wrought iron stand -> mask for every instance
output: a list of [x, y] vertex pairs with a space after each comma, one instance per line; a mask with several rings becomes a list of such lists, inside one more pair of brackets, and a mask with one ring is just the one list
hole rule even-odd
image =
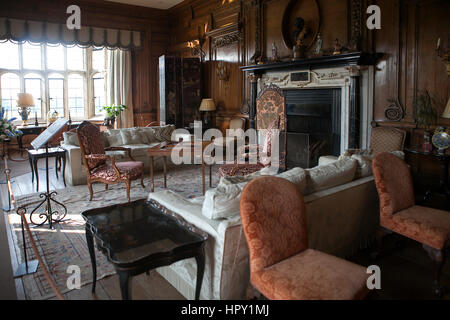
[[[48, 221], [49, 223], [49, 228], [53, 230], [53, 223], [58, 223], [63, 220], [67, 213], [67, 208], [63, 204], [52, 198], [52, 197], [58, 193], [55, 191], [50, 192], [49, 187], [49, 175], [48, 152], [48, 142], [45, 146], [47, 156], [46, 157], [46, 179], [47, 189], [45, 193], [40, 193], [39, 197], [44, 199], [30, 212], [30, 222], [37, 226], [41, 226]], [[52, 210], [52, 202], [56, 203], [64, 209], [64, 212], [61, 212]], [[38, 214], [38, 216], [41, 220], [44, 216], [46, 218], [41, 222], [35, 222], [33, 218], [34, 214]], [[36, 212], [39, 208], [44, 205], [46, 206], [45, 212], [39, 213]], [[18, 209], [26, 211], [26, 205]], [[55, 219], [54, 216], [59, 217]]]

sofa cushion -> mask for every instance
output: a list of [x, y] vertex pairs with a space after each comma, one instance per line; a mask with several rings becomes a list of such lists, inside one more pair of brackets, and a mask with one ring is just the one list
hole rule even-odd
[[148, 144], [148, 140], [146, 135], [143, 133], [137, 128], [132, 128], [130, 129], [122, 129], [120, 132], [121, 137], [124, 145], [144, 144]]
[[154, 127], [140, 127], [139, 129], [143, 135], [145, 135], [147, 139], [148, 143], [161, 142], [156, 138], [155, 133]]
[[314, 168], [310, 169], [306, 169], [307, 175], [307, 185], [304, 194], [308, 194], [329, 188], [349, 182], [353, 180], [356, 172], [357, 165], [357, 161], [353, 159], [349, 158], [345, 158], [324, 166], [318, 166]]
[[64, 144], [68, 145], [72, 145], [79, 146], [79, 142], [77, 134], [73, 132], [63, 132]]
[[118, 147], [123, 146], [124, 143], [123, 142], [120, 131], [121, 130], [111, 129], [107, 131], [107, 139], [110, 147]]
[[[203, 204], [202, 211], [203, 215], [211, 219], [219, 219], [228, 218], [240, 214], [240, 202], [241, 192], [248, 182], [257, 177], [264, 175], [265, 171], [260, 171], [246, 176], [238, 177], [222, 177], [219, 182], [217, 188], [208, 190], [205, 195], [205, 200]], [[275, 176], [288, 180], [295, 184], [302, 193], [305, 188], [306, 184], [306, 173], [304, 169], [300, 168], [294, 168]]]

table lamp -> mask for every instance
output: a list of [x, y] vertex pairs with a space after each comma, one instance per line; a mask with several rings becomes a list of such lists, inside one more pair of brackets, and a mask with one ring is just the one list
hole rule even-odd
[[31, 111], [31, 107], [35, 106], [34, 105], [34, 100], [32, 95], [28, 93], [18, 93], [18, 98], [17, 102], [18, 112], [21, 117], [23, 126], [27, 126], [27, 123], [28, 117]]
[[213, 113], [216, 109], [215, 103], [214, 103], [213, 99], [203, 99], [200, 106], [199, 111], [203, 113], [203, 122], [205, 126], [205, 128], [210, 128], [212, 124], [212, 115]]

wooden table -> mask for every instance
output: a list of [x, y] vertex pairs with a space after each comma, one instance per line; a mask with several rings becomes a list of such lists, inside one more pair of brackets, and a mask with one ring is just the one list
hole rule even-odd
[[[164, 143], [153, 147], [147, 150], [148, 155], [150, 159], [150, 170], [151, 188], [151, 192], [154, 192], [154, 173], [153, 166], [154, 157], [163, 157], [164, 188], [167, 188], [167, 157], [170, 157], [172, 155], [172, 151], [178, 144], [170, 144], [164, 145]], [[210, 141], [193, 141], [195, 142], [180, 142], [180, 146], [187, 148], [182, 143], [187, 143], [191, 150], [191, 154], [194, 154], [194, 148], [200, 144], [202, 149], [201, 157], [202, 177], [202, 191], [204, 196], [206, 191], [205, 180], [205, 167], [206, 165], [203, 158], [203, 152], [207, 146], [214, 142]], [[212, 169], [209, 165], [209, 184], [212, 188]], [[182, 149], [180, 152], [180, 157], [182, 154]]]

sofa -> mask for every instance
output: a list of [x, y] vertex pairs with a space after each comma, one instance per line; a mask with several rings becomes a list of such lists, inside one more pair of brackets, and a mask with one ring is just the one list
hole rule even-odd
[[[141, 127], [118, 129], [111, 129], [103, 132], [103, 140], [106, 147], [125, 147], [131, 149], [131, 156], [137, 161], [143, 161], [147, 173], [149, 169], [149, 158], [147, 155], [146, 150], [165, 141], [170, 142], [172, 134], [175, 128], [172, 124], [167, 126], [149, 127]], [[64, 139], [61, 143], [61, 147], [67, 151], [66, 160], [65, 181], [72, 185], [81, 185], [87, 183], [87, 177], [83, 162], [76, 132], [63, 132]], [[111, 155], [118, 161], [125, 161], [130, 160], [125, 151], [107, 151], [106, 154]], [[163, 165], [162, 157], [154, 159], [154, 170], [160, 170]], [[172, 166], [170, 159], [168, 159], [168, 167]]]
[[[310, 247], [336, 256], [348, 257], [374, 240], [379, 223], [379, 202], [373, 176], [366, 163], [351, 157], [342, 158], [311, 169], [294, 168], [277, 175], [294, 183], [300, 190], [304, 196], [307, 212], [307, 228]], [[148, 200], [154, 202], [181, 217], [210, 235], [205, 247], [206, 263], [200, 299], [244, 299], [249, 282], [249, 261], [247, 244], [241, 227], [239, 209], [240, 193], [247, 183], [258, 176], [269, 174], [268, 170], [264, 169], [251, 175], [243, 177], [222, 177], [217, 188], [208, 190], [204, 197], [188, 199], [174, 192], [167, 190], [150, 194]], [[197, 268], [195, 259], [187, 259], [156, 270], [188, 299], [193, 299], [195, 291], [196, 272]]]

